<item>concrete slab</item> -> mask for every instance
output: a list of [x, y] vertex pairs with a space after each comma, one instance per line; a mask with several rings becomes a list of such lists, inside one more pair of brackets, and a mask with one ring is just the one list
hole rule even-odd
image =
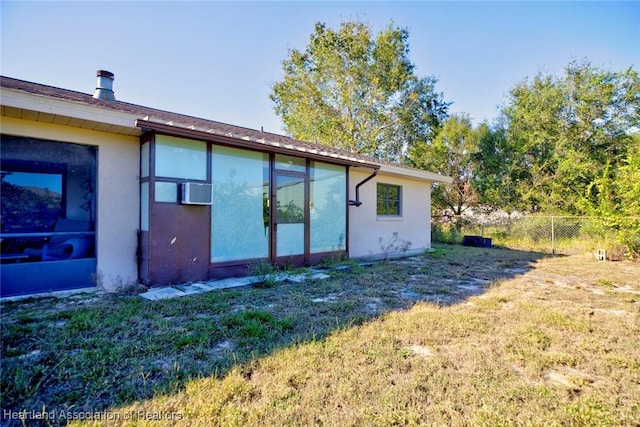
[[177, 289], [181, 291], [186, 295], [200, 294], [201, 293], [211, 291], [210, 287], [206, 290], [201, 287], [196, 285], [197, 284], [191, 284], [189, 285], [184, 285], [176, 286], [176, 290]]
[[286, 280], [296, 283], [301, 283], [307, 280], [307, 276], [304, 274], [296, 274], [298, 275], [293, 275], [286, 277]]
[[207, 282], [207, 286], [208, 286], [213, 290], [231, 288], [247, 286], [256, 283], [257, 279], [254, 277], [243, 277], [239, 278], [231, 278], [214, 281]]
[[[174, 298], [190, 295], [198, 294], [215, 290], [240, 287], [248, 286], [259, 282], [263, 279], [257, 276], [249, 276], [247, 277], [233, 278], [204, 282], [198, 282], [173, 286], [173, 287], [154, 288], [144, 293], [140, 294], [141, 297], [151, 301]], [[276, 275], [273, 279], [278, 282], [287, 280], [298, 284], [310, 279], [325, 279], [331, 277], [327, 274], [319, 272], [312, 274], [301, 274], [291, 275], [284, 273]]]
[[196, 287], [200, 289], [202, 289], [203, 292], [207, 292], [212, 290], [214, 289], [209, 283], [205, 282], [197, 282], [191, 284], [192, 287]]
[[160, 300], [174, 298], [183, 296], [187, 295], [185, 293], [177, 289], [168, 287], [153, 289], [144, 293], [140, 294], [141, 297], [152, 301], [156, 300]]

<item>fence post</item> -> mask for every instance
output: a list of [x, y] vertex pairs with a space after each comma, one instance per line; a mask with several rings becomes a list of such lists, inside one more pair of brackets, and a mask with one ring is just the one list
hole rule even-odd
[[555, 237], [554, 220], [554, 216], [551, 216], [551, 243], [552, 255], [555, 255]]

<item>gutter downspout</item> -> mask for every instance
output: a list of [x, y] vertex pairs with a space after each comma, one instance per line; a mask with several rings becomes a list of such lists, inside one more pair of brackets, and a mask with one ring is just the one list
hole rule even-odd
[[356, 199], [354, 200], [349, 200], [349, 206], [353, 206], [357, 207], [361, 206], [363, 202], [361, 201], [360, 200], [360, 192], [359, 194], [360, 187], [378, 175], [378, 168], [375, 168], [370, 176], [369, 176], [356, 185], [355, 190]]

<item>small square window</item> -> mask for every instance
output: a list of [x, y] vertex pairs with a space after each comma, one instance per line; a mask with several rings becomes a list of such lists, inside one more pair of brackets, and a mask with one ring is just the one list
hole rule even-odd
[[178, 199], [177, 192], [177, 183], [173, 182], [155, 182], [155, 202], [164, 202], [177, 203]]
[[402, 190], [401, 186], [386, 184], [379, 184], [377, 186], [377, 215], [394, 216], [401, 216], [401, 200]]

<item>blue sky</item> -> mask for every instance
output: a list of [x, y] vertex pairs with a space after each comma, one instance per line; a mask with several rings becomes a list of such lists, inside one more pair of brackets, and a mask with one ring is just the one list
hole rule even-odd
[[409, 30], [410, 57], [419, 76], [435, 75], [439, 80], [437, 87], [452, 104], [450, 112], [467, 112], [476, 123], [497, 117], [497, 107], [516, 83], [541, 71], [559, 74], [571, 59], [587, 58], [596, 66], [619, 70], [632, 66], [640, 71], [640, 2], [214, 2], [210, 1], [192, 2], [141, 1], [131, 2], [25, 2], [1, 1], [1, 20], [0, 71], [3, 75], [89, 93], [95, 89], [95, 70], [105, 69], [115, 73], [114, 91], [119, 100], [244, 126], [279, 133], [284, 132], [269, 97], [272, 84], [283, 77], [281, 63], [291, 48], [304, 49], [316, 22], [324, 22], [336, 29], [343, 20], [358, 20], [370, 23], [375, 32], [384, 29], [390, 21]]

